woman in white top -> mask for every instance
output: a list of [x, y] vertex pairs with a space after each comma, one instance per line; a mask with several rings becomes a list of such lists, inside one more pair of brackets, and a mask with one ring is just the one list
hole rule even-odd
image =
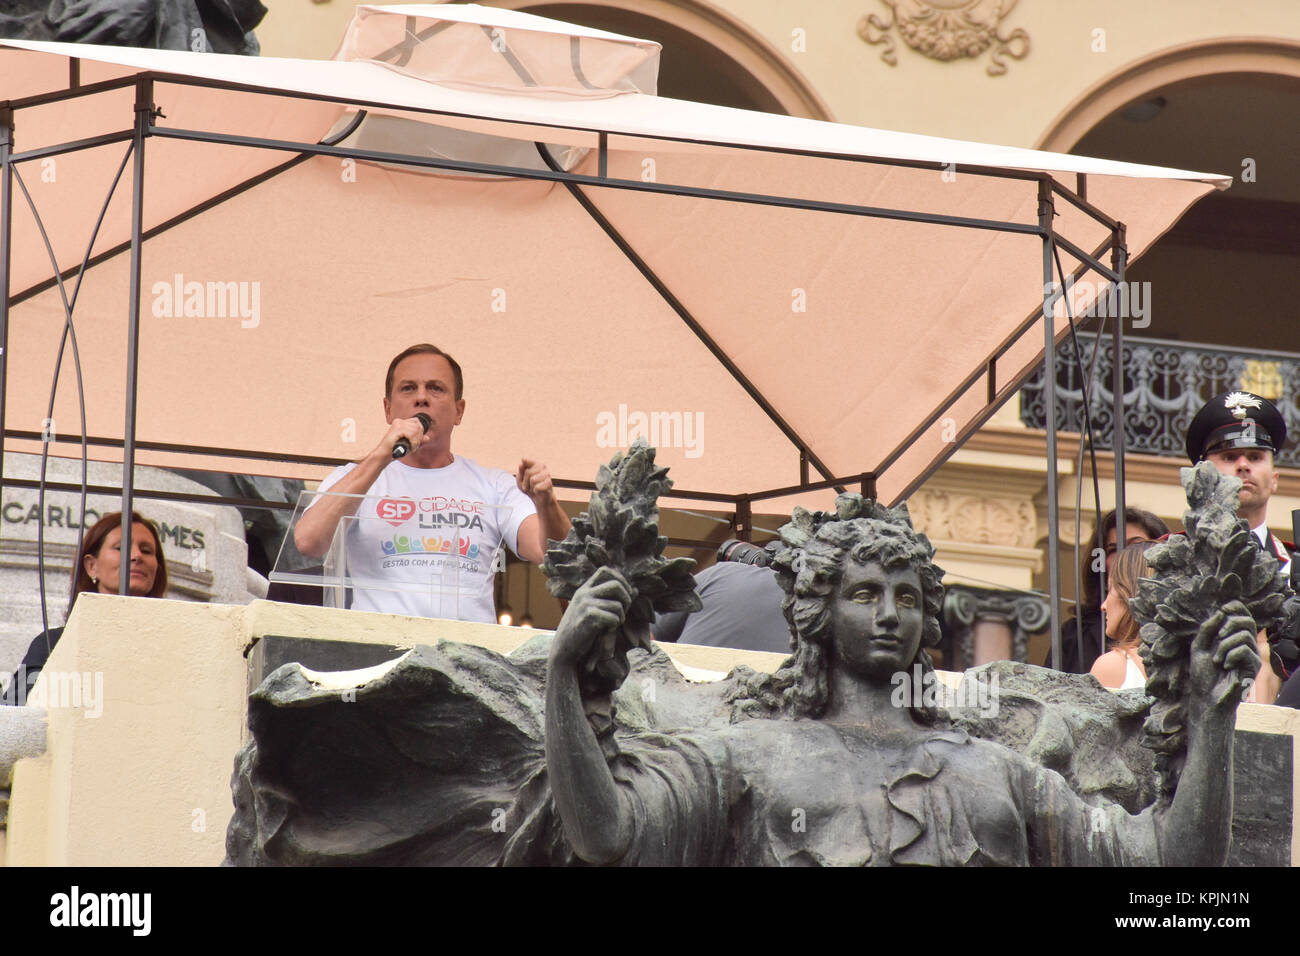
[[1149, 574], [1144, 552], [1157, 542], [1143, 541], [1126, 546], [1115, 558], [1110, 573], [1106, 598], [1102, 606], [1105, 631], [1110, 649], [1096, 660], [1090, 672], [1104, 687], [1120, 689], [1143, 688], [1146, 682], [1145, 668], [1138, 652], [1140, 643], [1138, 623], [1132, 618], [1128, 604], [1129, 600], [1136, 595], [1138, 579]]

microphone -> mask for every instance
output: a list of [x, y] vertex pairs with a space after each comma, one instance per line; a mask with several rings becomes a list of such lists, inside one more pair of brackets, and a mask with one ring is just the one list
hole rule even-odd
[[[394, 444], [392, 451], [392, 458], [395, 460], [405, 457], [411, 450], [410, 443], [407, 438], [401, 437]], [[426, 434], [433, 421], [426, 413], [421, 412], [413, 416], [419, 420]]]

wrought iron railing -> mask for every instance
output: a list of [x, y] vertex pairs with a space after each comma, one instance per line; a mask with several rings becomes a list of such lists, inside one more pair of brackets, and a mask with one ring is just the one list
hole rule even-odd
[[[1128, 452], [1183, 458], [1185, 434], [1192, 417], [1207, 400], [1224, 391], [1243, 389], [1271, 399], [1281, 411], [1288, 429], [1287, 447], [1275, 457], [1279, 465], [1300, 467], [1300, 365], [1300, 354], [1224, 348], [1153, 339], [1126, 338], [1123, 345], [1125, 447]], [[1057, 348], [1057, 427], [1059, 431], [1082, 432], [1084, 425], [1083, 381], [1096, 344], [1096, 335], [1079, 333], [1078, 340], [1084, 366], [1082, 370], [1069, 336]], [[1113, 345], [1109, 336], [1104, 336], [1088, 392], [1094, 441], [1099, 449], [1111, 448], [1113, 431], [1112, 371]], [[1040, 368], [1021, 391], [1021, 421], [1029, 427], [1046, 428], [1043, 374]]]

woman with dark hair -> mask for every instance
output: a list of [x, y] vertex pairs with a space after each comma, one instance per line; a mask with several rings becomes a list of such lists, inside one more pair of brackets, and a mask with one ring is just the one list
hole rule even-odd
[[1150, 575], [1144, 553], [1156, 543], [1151, 541], [1142, 541], [1125, 547], [1115, 559], [1110, 573], [1108, 593], [1102, 607], [1109, 650], [1096, 659], [1090, 672], [1105, 687], [1119, 689], [1142, 688], [1146, 683], [1146, 669], [1139, 655], [1139, 625], [1130, 612], [1129, 602], [1138, 592], [1138, 579]]
[[[88, 591], [105, 594], [119, 594], [121, 555], [121, 512], [113, 512], [103, 516], [84, 536], [81, 551], [72, 570], [72, 582], [68, 610], [69, 617], [79, 594]], [[132, 522], [129, 592], [131, 596], [162, 597], [167, 593], [168, 580], [165, 559], [160, 536], [152, 523], [133, 511]], [[32, 643], [4, 695], [3, 703], [21, 704], [62, 635], [64, 627], [56, 627], [43, 632]]]
[[[1101, 616], [1101, 608], [1104, 596], [1100, 590], [1098, 557], [1104, 556], [1106, 573], [1109, 577], [1115, 555], [1127, 545], [1144, 541], [1155, 541], [1169, 533], [1169, 528], [1159, 517], [1148, 511], [1126, 507], [1126, 532], [1123, 542], [1117, 541], [1116, 528], [1116, 512], [1112, 510], [1106, 513], [1094, 530], [1080, 556], [1080, 573], [1083, 591], [1076, 608], [1076, 616], [1064, 622], [1061, 629], [1062, 651], [1060, 670], [1069, 673], [1088, 673], [1094, 662], [1104, 652]], [[1050, 647], [1043, 666], [1052, 667]]]

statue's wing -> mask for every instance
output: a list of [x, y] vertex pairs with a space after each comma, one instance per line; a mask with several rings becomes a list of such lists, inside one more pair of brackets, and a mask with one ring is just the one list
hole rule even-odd
[[442, 642], [436, 648], [417, 647], [392, 664], [357, 672], [317, 674], [291, 663], [271, 673], [249, 699], [250, 741], [237, 757], [233, 785], [237, 809], [226, 841], [230, 862], [243, 865], [382, 864], [490, 864], [500, 859], [520, 811], [518, 798], [544, 773], [541, 670], [474, 646]]
[[1009, 661], [997, 661], [966, 671], [960, 686], [945, 703], [954, 724], [974, 736], [1000, 743], [1037, 764], [1060, 773], [1072, 790], [1088, 804], [1117, 803], [1133, 814], [1154, 802], [1156, 782], [1151, 752], [1142, 746], [1142, 729], [1150, 701], [1140, 689], [1116, 692], [1104, 690], [1092, 676], [1069, 674]]
[[[575, 862], [552, 802], [545, 766], [543, 692], [548, 638], [540, 636], [507, 657], [480, 647], [449, 642], [413, 649], [394, 662], [361, 671], [318, 673], [290, 663], [271, 673], [249, 699], [249, 742], [237, 757], [232, 783], [236, 808], [227, 836], [228, 862], [238, 865], [494, 865], [558, 864]], [[614, 698], [616, 737], [726, 722], [725, 682], [689, 684], [660, 650], [631, 652], [631, 674]]]

